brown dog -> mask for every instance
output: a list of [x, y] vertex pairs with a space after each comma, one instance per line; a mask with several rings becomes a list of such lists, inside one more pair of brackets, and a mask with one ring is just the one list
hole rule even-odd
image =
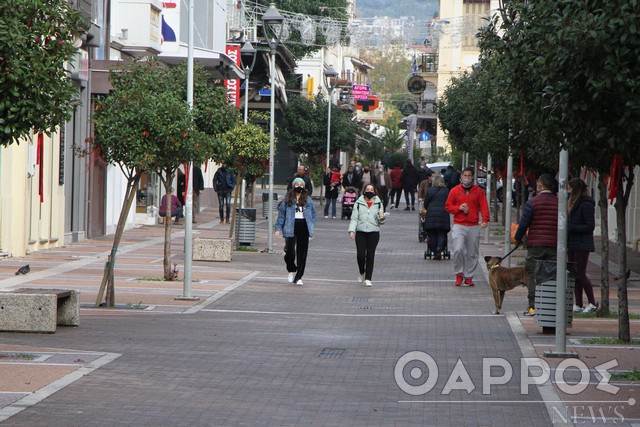
[[495, 304], [495, 314], [499, 314], [506, 291], [510, 290], [520, 285], [527, 286], [528, 280], [528, 274], [524, 267], [507, 268], [500, 265], [502, 258], [498, 257], [484, 256], [488, 270], [489, 282], [491, 287]]

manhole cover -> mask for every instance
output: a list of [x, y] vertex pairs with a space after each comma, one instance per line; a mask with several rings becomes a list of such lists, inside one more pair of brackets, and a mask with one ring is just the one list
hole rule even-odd
[[364, 302], [368, 302], [368, 297], [353, 297], [352, 302], [358, 302], [362, 303]]
[[324, 348], [321, 352], [318, 357], [321, 358], [329, 359], [340, 358], [344, 355], [345, 351], [345, 349], [335, 348]]

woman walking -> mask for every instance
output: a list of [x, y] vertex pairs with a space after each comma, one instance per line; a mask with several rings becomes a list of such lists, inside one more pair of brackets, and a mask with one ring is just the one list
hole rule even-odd
[[350, 238], [355, 239], [357, 251], [357, 260], [359, 271], [358, 282], [364, 282], [367, 287], [373, 286], [371, 281], [374, 264], [375, 252], [379, 239], [380, 226], [385, 222], [385, 217], [384, 208], [380, 199], [376, 194], [375, 185], [369, 184], [364, 189], [363, 195], [359, 197], [354, 206], [348, 231]]
[[288, 274], [288, 282], [300, 286], [304, 285], [302, 279], [305, 270], [309, 239], [313, 237], [316, 218], [315, 205], [305, 189], [305, 182], [302, 178], [298, 177], [292, 181], [292, 187], [278, 207], [278, 215], [275, 227], [275, 237], [283, 235], [285, 239], [285, 254], [284, 258]]
[[[595, 224], [595, 201], [589, 196], [587, 185], [583, 180], [576, 178], [568, 181], [568, 187], [570, 194], [568, 201], [568, 217], [567, 237], [568, 261], [576, 264], [575, 292], [575, 303], [573, 311], [578, 312], [590, 313], [597, 309], [592, 284], [586, 274], [589, 253], [595, 250], [593, 235]], [[587, 295], [588, 305], [583, 308], [583, 291]]]
[[449, 192], [445, 184], [442, 176], [434, 176], [432, 186], [428, 189], [424, 199], [424, 206], [426, 213], [424, 228], [428, 235], [428, 242], [429, 248], [434, 255], [434, 260], [440, 260], [443, 252], [446, 246], [447, 234], [450, 229], [450, 216], [445, 207]]

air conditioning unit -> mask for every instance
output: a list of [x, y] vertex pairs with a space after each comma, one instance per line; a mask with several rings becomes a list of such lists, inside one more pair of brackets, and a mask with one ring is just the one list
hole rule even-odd
[[141, 56], [158, 55], [161, 51], [162, 6], [160, 2], [155, 0], [119, 0], [117, 10], [117, 18], [112, 26], [111, 44], [114, 48], [133, 56]]

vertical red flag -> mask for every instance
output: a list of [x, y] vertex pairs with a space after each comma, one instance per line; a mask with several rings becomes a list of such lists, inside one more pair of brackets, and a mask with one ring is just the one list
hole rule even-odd
[[44, 135], [39, 132], [37, 140], [37, 147], [36, 164], [39, 165], [39, 189], [40, 203], [44, 203], [44, 185], [43, 181], [44, 175]]
[[[224, 82], [225, 87], [227, 90], [227, 98], [229, 103], [239, 109], [240, 101], [240, 79], [225, 79]], [[240, 66], [240, 45], [226, 45], [226, 54], [233, 60], [236, 65]]]

